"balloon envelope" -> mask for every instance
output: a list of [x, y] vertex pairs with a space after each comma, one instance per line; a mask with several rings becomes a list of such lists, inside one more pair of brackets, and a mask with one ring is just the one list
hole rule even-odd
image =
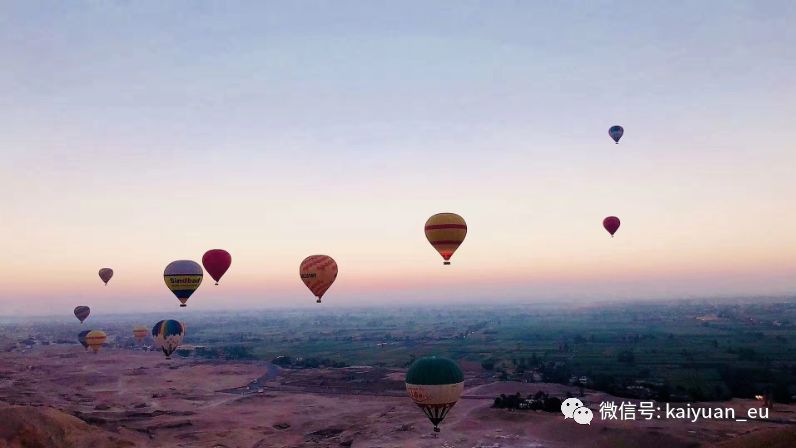
[[185, 331], [185, 327], [181, 322], [174, 320], [161, 320], [154, 325], [152, 329], [152, 336], [155, 342], [155, 346], [163, 351], [167, 359], [170, 359], [170, 355], [178, 348], [182, 341]]
[[620, 226], [620, 221], [618, 217], [612, 216], [608, 216], [603, 221], [603, 226], [609, 233], [612, 237], [616, 232]]
[[205, 269], [215, 281], [217, 285], [221, 278], [229, 268], [231, 264], [231, 256], [227, 251], [220, 249], [212, 249], [205, 253], [202, 258], [202, 263]]
[[90, 308], [87, 306], [77, 306], [74, 310], [74, 315], [79, 319], [81, 323], [89, 316], [90, 312]]
[[610, 137], [618, 144], [619, 141], [623, 135], [624, 129], [623, 131], [623, 127], [618, 125], [613, 125], [615, 126], [610, 127], [608, 132]]
[[86, 335], [92, 331], [93, 330], [85, 330], [78, 333], [78, 340], [83, 347], [87, 350], [88, 350], [88, 344], [86, 340]]
[[108, 282], [109, 282], [113, 275], [113, 270], [110, 268], [103, 268], [99, 270], [98, 274], [101, 279], [105, 284], [106, 286]]
[[322, 297], [329, 288], [335, 281], [338, 274], [338, 267], [334, 259], [325, 255], [313, 255], [304, 259], [300, 266], [300, 277], [305, 284], [317, 298], [317, 303], [321, 303]]
[[168, 264], [164, 271], [164, 280], [167, 287], [171, 290], [181, 303], [180, 307], [185, 307], [188, 299], [201, 284], [203, 276], [203, 272], [201, 266], [196, 262], [189, 260], [177, 260]]
[[407, 372], [405, 383], [407, 392], [412, 400], [418, 405], [433, 424], [435, 432], [439, 432], [439, 425], [459, 399], [463, 391], [464, 379], [463, 374], [457, 363], [447, 358], [431, 357], [425, 357], [415, 361]]
[[147, 327], [140, 325], [134, 327], [133, 331], [133, 335], [136, 341], [136, 342], [141, 343], [146, 336], [149, 332], [149, 330]]
[[90, 349], [95, 353], [97, 353], [101, 347], [106, 341], [107, 337], [106, 333], [100, 330], [91, 330], [85, 337], [86, 342]]
[[451, 257], [464, 240], [467, 233], [467, 225], [462, 217], [453, 213], [439, 213], [430, 217], [425, 224], [425, 234], [429, 242], [439, 253], [443, 257], [445, 265], [450, 265], [449, 261]]

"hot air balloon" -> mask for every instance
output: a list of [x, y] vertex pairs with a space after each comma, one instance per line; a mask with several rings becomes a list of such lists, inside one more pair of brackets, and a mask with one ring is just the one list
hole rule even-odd
[[453, 213], [440, 213], [432, 216], [428, 219], [425, 225], [425, 233], [428, 240], [444, 259], [444, 265], [449, 265], [451, 257], [464, 240], [467, 233], [467, 225], [462, 217]]
[[90, 312], [90, 308], [87, 306], [77, 306], [74, 310], [74, 315], [80, 320], [81, 324], [82, 324], [85, 319], [89, 316]]
[[610, 127], [608, 132], [610, 137], [614, 140], [617, 145], [619, 141], [623, 135], [624, 129], [623, 131], [623, 127], [618, 125], [613, 125], [615, 126]]
[[463, 391], [464, 383], [463, 373], [457, 364], [450, 359], [432, 356], [418, 359], [411, 366], [406, 375], [406, 388], [410, 397], [423, 411], [434, 426], [434, 432], [439, 432], [439, 425], [459, 399]]
[[144, 339], [148, 333], [149, 331], [147, 327], [140, 325], [134, 327], [133, 331], [133, 335], [137, 343], [141, 343]]
[[113, 270], [110, 268], [101, 268], [98, 273], [100, 278], [105, 283], [106, 287], [108, 282], [109, 282], [113, 275]]
[[152, 335], [155, 342], [155, 346], [163, 351], [167, 359], [170, 359], [170, 355], [178, 348], [182, 341], [185, 331], [185, 327], [181, 322], [174, 320], [161, 320], [154, 325], [152, 329]]
[[92, 331], [93, 330], [85, 330], [78, 333], [78, 340], [87, 352], [89, 346], [86, 340], [86, 335]]
[[220, 249], [212, 249], [205, 253], [202, 258], [202, 263], [205, 269], [215, 281], [217, 286], [221, 278], [229, 268], [231, 264], [231, 256], [227, 251]]
[[603, 226], [610, 234], [612, 238], [620, 226], [620, 221], [618, 217], [612, 216], [608, 216], [603, 221]]
[[100, 330], [91, 330], [85, 337], [86, 342], [90, 349], [96, 354], [107, 339], [106, 333]]
[[189, 260], [178, 260], [167, 265], [164, 272], [164, 280], [167, 287], [171, 290], [181, 303], [180, 307], [185, 307], [188, 299], [200, 285], [202, 281], [203, 273], [201, 266], [196, 262]]
[[300, 266], [300, 277], [305, 284], [317, 298], [317, 303], [321, 303], [322, 297], [329, 288], [334, 282], [338, 273], [338, 267], [334, 259], [325, 255], [311, 255], [303, 260]]

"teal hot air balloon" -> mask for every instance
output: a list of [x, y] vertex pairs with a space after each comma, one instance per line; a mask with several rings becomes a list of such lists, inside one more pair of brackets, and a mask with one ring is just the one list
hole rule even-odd
[[185, 331], [185, 326], [181, 322], [174, 320], [162, 320], [157, 322], [152, 329], [152, 334], [156, 347], [162, 350], [166, 357], [166, 359], [170, 359], [171, 354], [178, 348], [182, 341]]
[[463, 374], [457, 363], [449, 359], [440, 357], [425, 357], [415, 361], [411, 366], [406, 375], [405, 385], [410, 398], [421, 408], [434, 427], [434, 432], [439, 432], [439, 425], [461, 396], [464, 386], [464, 379]]

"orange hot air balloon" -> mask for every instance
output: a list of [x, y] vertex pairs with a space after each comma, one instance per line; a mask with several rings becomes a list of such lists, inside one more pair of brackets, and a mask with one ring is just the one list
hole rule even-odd
[[93, 330], [88, 333], [85, 337], [86, 343], [91, 350], [96, 354], [102, 346], [106, 342], [107, 338], [106, 333], [100, 330]]
[[425, 225], [425, 234], [430, 244], [438, 251], [445, 261], [443, 265], [449, 265], [451, 257], [464, 240], [467, 233], [467, 225], [462, 217], [453, 213], [440, 213], [432, 216], [428, 219]]
[[101, 279], [107, 287], [107, 284], [111, 279], [113, 275], [113, 270], [110, 268], [103, 268], [99, 270], [98, 274]]
[[141, 343], [147, 335], [149, 333], [149, 329], [147, 327], [140, 325], [134, 327], [133, 331], [133, 335], [137, 343]]
[[321, 298], [333, 283], [337, 277], [338, 271], [338, 267], [334, 259], [325, 255], [313, 255], [304, 259], [300, 266], [300, 277], [305, 284], [317, 298], [317, 303], [321, 303]]

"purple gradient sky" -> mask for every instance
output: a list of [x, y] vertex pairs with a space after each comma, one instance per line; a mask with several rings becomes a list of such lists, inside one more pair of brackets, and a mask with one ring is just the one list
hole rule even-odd
[[[459, 2], [124, 2], [44, 3], [19, 1], [0, 5], [0, 191], [5, 192], [0, 219], [0, 314], [67, 312], [80, 303], [101, 311], [172, 310], [179, 304], [162, 283], [162, 270], [171, 259], [199, 259], [206, 249], [221, 247], [233, 253], [233, 266], [219, 288], [204, 284], [189, 302], [189, 309], [241, 308], [276, 305], [317, 306], [297, 276], [298, 264], [307, 254], [326, 253], [338, 260], [340, 276], [323, 305], [425, 301], [589, 299], [747, 294], [792, 294], [796, 289], [796, 82], [796, 5], [792, 2]], [[439, 211], [455, 211], [466, 218], [471, 232], [448, 269], [426, 242], [421, 228], [427, 217]], [[612, 241], [600, 226], [603, 216], [620, 215], [624, 225]], [[621, 145], [612, 145], [606, 129], [617, 122], [627, 129]], [[117, 271], [106, 289], [95, 272], [106, 265]]]

